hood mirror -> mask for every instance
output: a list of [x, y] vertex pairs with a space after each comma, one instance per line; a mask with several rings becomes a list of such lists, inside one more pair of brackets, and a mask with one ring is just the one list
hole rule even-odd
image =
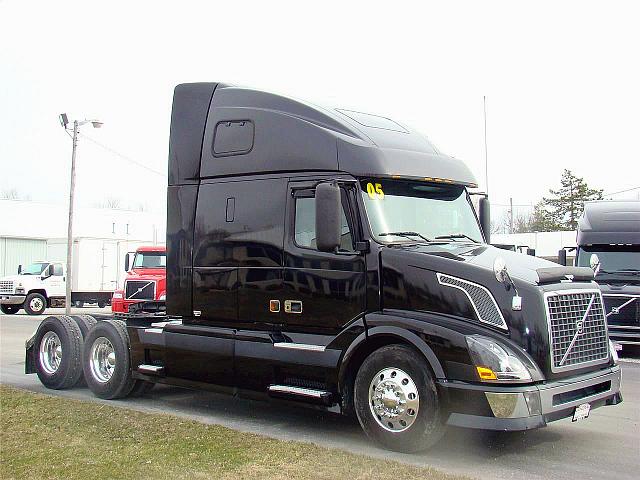
[[594, 273], [594, 276], [597, 275], [601, 267], [601, 264], [599, 258], [597, 254], [593, 253], [590, 257], [590, 266]]
[[516, 287], [508, 272], [507, 266], [505, 260], [501, 257], [497, 257], [494, 262], [493, 268], [495, 277], [498, 282], [504, 285], [507, 290], [513, 288], [514, 292], [514, 295], [512, 299], [512, 311], [518, 311], [522, 310], [522, 297], [520, 297]]
[[506, 283], [508, 276], [508, 272], [505, 260], [501, 257], [497, 257], [494, 262], [493, 268], [496, 279], [499, 283]]

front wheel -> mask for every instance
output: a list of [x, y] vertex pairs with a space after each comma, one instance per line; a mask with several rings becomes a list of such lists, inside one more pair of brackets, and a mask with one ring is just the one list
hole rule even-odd
[[5, 305], [0, 305], [0, 311], [5, 314], [11, 315], [17, 313], [21, 307], [21, 305], [15, 305], [3, 304]]
[[444, 433], [443, 408], [430, 367], [420, 353], [405, 345], [389, 345], [374, 351], [361, 365], [356, 378], [354, 393], [354, 400], [357, 417], [365, 433], [372, 439], [388, 449], [409, 453], [428, 449], [436, 443]]
[[42, 295], [38, 293], [30, 293], [26, 298], [24, 304], [24, 308], [27, 313], [31, 315], [38, 315], [42, 314], [45, 310], [47, 306], [47, 302], [46, 298]]

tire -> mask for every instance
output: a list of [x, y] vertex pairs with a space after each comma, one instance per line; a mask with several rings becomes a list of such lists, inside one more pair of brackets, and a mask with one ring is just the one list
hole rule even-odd
[[41, 382], [48, 388], [57, 390], [73, 387], [82, 376], [81, 354], [82, 346], [82, 334], [78, 326], [71, 318], [63, 316], [49, 316], [41, 323], [36, 333], [34, 346], [36, 350], [36, 372]]
[[89, 315], [72, 315], [71, 317], [77, 324], [81, 331], [83, 336], [83, 340], [86, 339], [88, 334], [90, 330], [97, 322], [97, 321], [93, 316]]
[[[411, 453], [428, 449], [438, 442], [444, 433], [444, 407], [439, 396], [431, 369], [420, 353], [405, 345], [389, 345], [376, 350], [365, 359], [358, 372], [355, 383], [354, 392], [355, 409], [359, 421], [367, 436], [389, 450]], [[407, 403], [395, 404], [403, 400]]]
[[83, 346], [82, 360], [85, 380], [90, 390], [98, 397], [104, 399], [114, 399], [126, 397], [130, 394], [136, 382], [132, 377], [130, 359], [130, 345], [125, 323], [119, 320], [105, 320], [96, 323], [89, 331]]
[[3, 314], [11, 315], [17, 313], [22, 307], [22, 305], [13, 305], [3, 304], [5, 305], [0, 305], [0, 312], [1, 310]]
[[39, 315], [43, 313], [47, 307], [47, 302], [46, 298], [42, 295], [38, 293], [30, 293], [26, 298], [23, 307], [26, 312], [31, 315]]
[[[90, 315], [73, 315], [69, 317], [77, 324], [81, 332], [83, 340], [82, 343], [84, 346], [84, 339], [86, 339], [89, 331], [93, 325], [97, 323], [96, 319]], [[82, 387], [86, 386], [86, 382], [83, 375], [81, 375], [75, 386]]]
[[84, 306], [84, 301], [80, 300], [75, 300], [77, 301], [73, 302], [74, 307], [79, 308], [85, 307]]
[[105, 303], [107, 302], [102, 301], [98, 301], [97, 304], [98, 307], [101, 308], [105, 308], [107, 304]]

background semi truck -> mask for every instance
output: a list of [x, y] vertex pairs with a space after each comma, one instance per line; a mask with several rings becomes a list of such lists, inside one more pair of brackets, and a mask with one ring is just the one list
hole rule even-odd
[[[23, 308], [29, 314], [42, 314], [47, 307], [64, 307], [66, 280], [66, 240], [52, 240], [47, 243], [47, 258], [32, 263], [19, 266], [17, 274], [0, 278], [0, 310], [6, 314], [16, 313]], [[90, 238], [76, 238], [73, 245], [72, 278], [72, 301], [75, 306], [81, 306], [85, 303], [94, 303], [101, 307], [109, 305], [114, 291], [123, 285], [125, 273], [123, 267], [127, 254], [144, 243]]]
[[577, 266], [587, 266], [594, 265], [597, 270], [595, 278], [603, 294], [610, 337], [621, 345], [640, 346], [640, 201], [596, 201], [585, 203], [584, 213], [578, 222], [576, 261]]
[[166, 248], [162, 246], [139, 247], [135, 253], [126, 256], [124, 266], [126, 273], [122, 288], [115, 291], [112, 298], [111, 305], [113, 314], [128, 314], [130, 306], [144, 302], [164, 302], [166, 298]]
[[590, 268], [561, 266], [538, 258], [492, 247], [481, 227], [489, 225], [487, 202], [482, 200], [477, 218], [467, 191], [477, 186], [474, 176], [464, 163], [440, 152], [426, 137], [389, 118], [341, 109], [327, 109], [267, 92], [215, 83], [183, 84], [175, 88], [171, 121], [168, 180], [166, 314], [131, 313], [123, 320], [58, 316], [46, 318], [26, 345], [26, 373], [37, 373], [44, 386], [57, 389], [75, 386], [82, 376], [93, 393], [104, 400], [142, 394], [155, 383], [223, 392], [253, 398], [280, 399], [357, 417], [366, 435], [387, 448], [406, 452], [422, 450], [438, 442], [447, 425], [494, 430], [528, 430], [562, 418], [585, 419], [594, 408], [621, 403], [619, 364], [607, 332], [602, 297]]

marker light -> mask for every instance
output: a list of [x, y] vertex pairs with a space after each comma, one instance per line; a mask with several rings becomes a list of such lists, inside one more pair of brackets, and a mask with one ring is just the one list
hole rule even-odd
[[497, 377], [494, 371], [489, 368], [481, 366], [477, 366], [476, 369], [481, 380], [497, 380]]

